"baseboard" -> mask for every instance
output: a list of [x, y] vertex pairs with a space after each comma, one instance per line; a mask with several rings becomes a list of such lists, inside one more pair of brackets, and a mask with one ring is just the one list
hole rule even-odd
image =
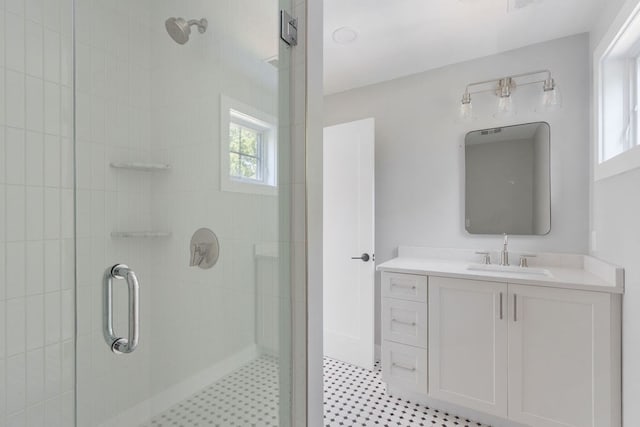
[[260, 353], [257, 346], [253, 344], [227, 358], [155, 395], [101, 424], [100, 427], [120, 427], [124, 425], [141, 425], [155, 415], [165, 411], [174, 405], [186, 399], [192, 395], [230, 373], [240, 368], [258, 357]]
[[257, 347], [258, 356], [263, 356], [261, 355], [272, 357], [279, 358], [279, 351], [263, 345], [258, 344]]

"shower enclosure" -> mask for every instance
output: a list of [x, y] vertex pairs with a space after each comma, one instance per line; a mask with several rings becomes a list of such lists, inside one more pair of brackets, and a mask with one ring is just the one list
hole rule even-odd
[[292, 11], [290, 0], [271, 1], [237, 0], [3, 0], [0, 7], [0, 323], [0, 426], [52, 426], [291, 425], [292, 374], [291, 217], [293, 211], [291, 84], [293, 46], [281, 39], [281, 28], [294, 35], [296, 23], [280, 10]]

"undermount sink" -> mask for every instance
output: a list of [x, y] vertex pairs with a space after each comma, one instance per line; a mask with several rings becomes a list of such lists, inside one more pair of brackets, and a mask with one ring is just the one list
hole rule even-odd
[[520, 274], [538, 276], [552, 277], [551, 273], [548, 270], [540, 268], [525, 267], [513, 266], [505, 266], [493, 264], [471, 264], [467, 266], [467, 270], [478, 271], [483, 271], [500, 273], [511, 274]]

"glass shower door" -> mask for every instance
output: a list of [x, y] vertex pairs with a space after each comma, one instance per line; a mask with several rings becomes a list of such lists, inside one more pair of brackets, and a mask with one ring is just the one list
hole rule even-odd
[[281, 40], [278, 4], [254, 0], [128, 0], [75, 0], [76, 291], [76, 426], [243, 425], [289, 425], [290, 379], [290, 319], [288, 242], [289, 182], [289, 46]]

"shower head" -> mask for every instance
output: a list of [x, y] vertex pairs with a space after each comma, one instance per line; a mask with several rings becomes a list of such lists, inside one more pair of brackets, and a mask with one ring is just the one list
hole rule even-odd
[[165, 26], [167, 31], [172, 39], [179, 44], [183, 45], [188, 41], [191, 31], [191, 26], [196, 25], [201, 34], [205, 32], [208, 26], [208, 21], [204, 18], [197, 20], [191, 20], [187, 21], [183, 18], [171, 17], [165, 21]]

